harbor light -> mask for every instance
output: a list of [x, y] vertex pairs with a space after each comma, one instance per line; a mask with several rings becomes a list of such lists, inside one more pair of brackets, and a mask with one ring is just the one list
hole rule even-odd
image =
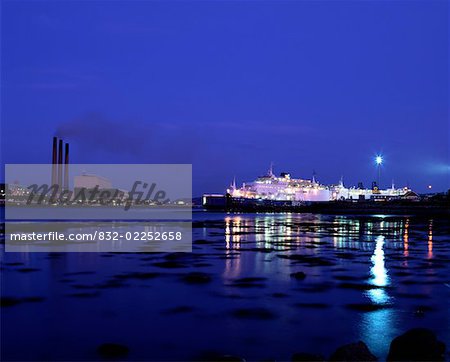
[[383, 157], [381, 155], [377, 155], [375, 158], [375, 162], [377, 166], [378, 175], [377, 184], [379, 188], [381, 187], [380, 183], [381, 173], [381, 166], [383, 162]]

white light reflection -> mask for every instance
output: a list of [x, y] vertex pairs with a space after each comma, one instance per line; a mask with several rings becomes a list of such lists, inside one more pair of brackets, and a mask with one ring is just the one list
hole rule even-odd
[[385, 238], [383, 235], [379, 235], [376, 239], [376, 245], [373, 256], [372, 255], [371, 260], [373, 265], [370, 271], [372, 278], [370, 281], [371, 284], [380, 288], [372, 289], [368, 291], [368, 296], [373, 303], [379, 304], [386, 303], [390, 298], [385, 289], [381, 288], [389, 284], [389, 278], [387, 270], [385, 266], [385, 259], [383, 247], [385, 242]]
[[307, 232], [315, 236], [305, 236], [305, 230], [302, 230], [298, 224], [300, 220], [304, 219], [294, 216], [290, 213], [279, 215], [270, 214], [251, 216], [229, 216], [225, 217], [225, 226], [224, 230], [225, 244], [225, 254], [226, 258], [224, 274], [224, 278], [235, 278], [245, 271], [251, 274], [266, 274], [277, 273], [277, 278], [284, 279], [291, 281], [289, 273], [279, 273], [280, 268], [288, 267], [289, 262], [281, 258], [274, 258], [274, 254], [269, 252], [255, 253], [241, 253], [242, 250], [253, 249], [252, 248], [284, 251], [289, 252], [294, 246], [311, 241], [319, 241], [314, 232], [307, 230]]
[[239, 253], [235, 252], [240, 249], [241, 243], [241, 234], [238, 233], [241, 231], [241, 217], [225, 217], [225, 236], [226, 248], [225, 254], [226, 258], [224, 275], [229, 278], [233, 278], [238, 277], [241, 273], [242, 266], [241, 263], [241, 257]]
[[239, 249], [241, 245], [241, 241], [243, 241], [242, 233], [246, 227], [245, 222], [242, 221], [240, 217], [232, 217], [234, 218], [227, 217], [225, 220], [225, 236], [226, 248], [227, 250], [234, 249]]
[[[362, 339], [369, 345], [370, 349], [376, 353], [385, 349], [395, 332], [394, 310], [390, 308], [375, 311], [363, 314], [361, 322], [362, 334]], [[370, 289], [366, 294], [372, 303], [377, 304], [385, 304], [389, 302], [391, 298], [384, 287], [390, 285], [390, 278], [385, 263], [385, 256], [384, 252], [385, 238], [383, 235], [378, 235], [375, 240], [376, 243], [374, 252], [371, 258], [372, 266], [370, 271], [371, 275], [369, 283], [380, 288]]]

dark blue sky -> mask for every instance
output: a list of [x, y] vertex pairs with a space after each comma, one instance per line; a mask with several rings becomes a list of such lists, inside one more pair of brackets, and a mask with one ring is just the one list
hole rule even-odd
[[372, 158], [380, 151], [386, 156], [381, 178], [387, 185], [393, 178], [399, 187], [407, 183], [421, 192], [430, 183], [437, 192], [449, 188], [449, 112], [448, 35], [449, 13], [448, 1], [337, 1], [241, 2], [63, 1], [2, 2], [2, 157], [3, 163], [48, 163], [51, 158], [51, 138], [56, 132], [69, 140], [72, 146], [72, 161], [78, 163], [193, 163], [194, 194], [223, 191], [233, 177], [240, 183], [265, 172], [272, 160], [276, 172], [290, 171], [293, 176], [310, 178], [314, 169], [322, 182], [337, 182], [342, 174], [347, 185], [362, 181], [367, 185], [377, 176]]

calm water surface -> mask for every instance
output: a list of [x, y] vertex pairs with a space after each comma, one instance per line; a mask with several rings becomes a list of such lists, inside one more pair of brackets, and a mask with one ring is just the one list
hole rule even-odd
[[[217, 354], [233, 354], [249, 360], [289, 360], [294, 352], [310, 352], [328, 355], [343, 344], [363, 339], [378, 358], [385, 358], [392, 338], [415, 326], [430, 327], [450, 349], [450, 223], [448, 219], [387, 216], [333, 216], [302, 214], [233, 214], [194, 212], [193, 235], [193, 253], [166, 254], [86, 253], [1, 253], [2, 273], [1, 285], [2, 297], [1, 320], [2, 360], [99, 360], [96, 350], [98, 345], [109, 342], [124, 344], [130, 348], [129, 360], [192, 360]], [[293, 278], [291, 273], [305, 272], [306, 278]]]

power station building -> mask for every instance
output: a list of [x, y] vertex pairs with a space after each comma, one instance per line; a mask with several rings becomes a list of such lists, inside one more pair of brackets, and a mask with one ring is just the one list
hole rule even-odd
[[96, 187], [98, 187], [98, 189], [109, 189], [113, 188], [111, 182], [107, 179], [103, 177], [95, 175], [92, 175], [84, 173], [84, 174], [77, 176], [74, 177], [74, 189], [82, 189], [80, 188], [92, 189]]

